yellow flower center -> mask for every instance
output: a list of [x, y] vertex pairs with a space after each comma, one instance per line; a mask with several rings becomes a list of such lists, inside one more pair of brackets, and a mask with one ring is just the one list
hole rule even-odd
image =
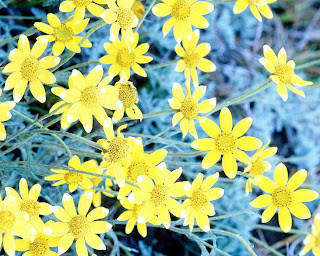
[[12, 228], [14, 224], [15, 220], [15, 217], [11, 211], [3, 210], [1, 211], [0, 212], [0, 233], [3, 232], [9, 232]]
[[202, 209], [204, 207], [209, 203], [209, 200], [207, 196], [203, 190], [199, 189], [193, 192], [191, 198], [190, 197], [191, 202], [191, 206], [196, 210]]
[[151, 192], [151, 196], [150, 200], [155, 206], [159, 206], [165, 204], [169, 196], [168, 192], [168, 188], [166, 186], [162, 185], [156, 185]]
[[177, 19], [178, 20], [184, 20], [188, 19], [191, 15], [191, 5], [188, 1], [184, 0], [178, 0], [173, 4], [172, 9], [172, 17]]
[[72, 235], [76, 238], [81, 238], [85, 236], [90, 230], [90, 226], [89, 222], [85, 216], [81, 215], [77, 215], [70, 220], [69, 224], [69, 228]]
[[119, 51], [116, 57], [117, 62], [119, 63], [121, 67], [129, 67], [133, 64], [135, 63], [135, 56], [133, 52], [128, 52], [130, 51], [126, 48], [124, 48]]
[[260, 157], [256, 159], [252, 164], [252, 165], [251, 169], [249, 173], [254, 176], [257, 175], [262, 175], [266, 170], [266, 169], [263, 163], [263, 159]]
[[22, 75], [26, 80], [31, 81], [37, 78], [39, 73], [40, 69], [39, 61], [35, 58], [31, 57], [26, 57], [28, 58], [25, 58], [21, 65], [21, 69], [20, 71]]
[[134, 20], [135, 16], [133, 11], [131, 9], [127, 8], [121, 8], [121, 6], [118, 10], [117, 15], [117, 20], [121, 28], [125, 29], [126, 28], [132, 28], [134, 25]]
[[37, 237], [33, 242], [29, 244], [29, 252], [30, 252], [32, 256], [44, 256], [48, 255], [49, 251], [49, 245], [47, 239], [46, 239], [43, 237]]
[[27, 200], [22, 200], [20, 207], [20, 210], [29, 214], [30, 218], [32, 218], [38, 216], [39, 216], [40, 205], [37, 201], [29, 199], [25, 199]]
[[218, 150], [224, 153], [231, 153], [235, 151], [236, 149], [236, 137], [231, 133], [227, 133], [223, 132], [219, 134], [217, 139], [216, 140], [216, 146]]
[[83, 174], [74, 172], [69, 172], [64, 175], [64, 180], [65, 180], [67, 184], [72, 184], [74, 183], [79, 184], [83, 179]]
[[274, 204], [279, 207], [286, 207], [290, 206], [294, 199], [294, 195], [293, 191], [288, 189], [289, 188], [282, 187], [278, 187], [280, 188], [275, 189], [273, 193], [272, 194], [272, 199]]
[[200, 59], [200, 57], [198, 53], [196, 51], [192, 50], [187, 50], [185, 54], [184, 60], [187, 66], [192, 68], [196, 67]]
[[187, 118], [192, 119], [196, 117], [197, 117], [198, 111], [198, 106], [196, 102], [191, 98], [190, 97], [186, 97], [182, 103], [180, 111], [186, 119]]
[[54, 29], [53, 35], [55, 36], [56, 41], [59, 41], [65, 43], [71, 41], [73, 37], [74, 33], [72, 28], [65, 26], [67, 25], [62, 24], [61, 27], [55, 28]]
[[145, 175], [148, 176], [149, 174], [149, 168], [145, 161], [146, 160], [140, 160], [142, 161], [138, 161], [131, 163], [129, 167], [128, 166], [128, 171], [127, 176], [128, 180], [133, 181], [131, 182], [135, 182], [137, 181], [137, 177], [141, 175]]
[[122, 102], [125, 107], [129, 108], [133, 106], [134, 104], [138, 102], [138, 96], [137, 89], [128, 82], [127, 83], [120, 86], [119, 91], [119, 98]]
[[145, 12], [144, 6], [143, 5], [139, 0], [135, 0], [135, 1], [131, 9], [134, 13], [139, 19], [142, 17]]
[[72, 0], [75, 5], [78, 6], [85, 6], [89, 5], [92, 1], [93, 0]]
[[80, 101], [84, 106], [88, 108], [92, 108], [96, 107], [98, 103], [99, 95], [97, 87], [93, 86], [91, 86], [86, 88], [81, 92]]
[[137, 219], [138, 219], [140, 210], [142, 208], [143, 204], [139, 205], [135, 204], [132, 210], [132, 216]]
[[275, 72], [274, 72], [278, 77], [281, 83], [287, 84], [291, 83], [291, 81], [293, 73], [293, 68], [286, 64], [277, 64], [275, 68]]
[[114, 163], [118, 162], [127, 157], [129, 152], [129, 147], [125, 140], [121, 138], [117, 137], [116, 137], [110, 142], [109, 147], [107, 152], [108, 154], [108, 159], [107, 160]]

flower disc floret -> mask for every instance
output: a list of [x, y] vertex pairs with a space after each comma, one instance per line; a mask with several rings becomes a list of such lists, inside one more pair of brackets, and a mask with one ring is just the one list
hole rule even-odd
[[35, 240], [29, 244], [29, 251], [31, 255], [32, 256], [46, 256], [48, 252], [49, 254], [50, 249], [49, 247], [49, 243], [47, 239], [41, 236], [35, 238]]
[[127, 176], [128, 180], [133, 181], [131, 182], [136, 182], [136, 181], [139, 176], [144, 175], [148, 176], [149, 174], [149, 167], [146, 162], [145, 160], [139, 160], [141, 161], [136, 161], [130, 164], [128, 168]]
[[97, 87], [95, 86], [90, 86], [81, 91], [80, 101], [83, 106], [89, 108], [93, 108], [97, 106], [98, 104], [99, 97], [99, 93]]
[[20, 206], [20, 210], [29, 214], [30, 218], [31, 218], [35, 217], [39, 215], [40, 206], [39, 202], [36, 201], [31, 199], [24, 199], [26, 200], [22, 200]]
[[11, 230], [13, 226], [15, 221], [15, 217], [13, 213], [11, 211], [5, 210], [1, 210], [0, 213], [0, 231], [3, 232], [7, 232]]
[[197, 117], [198, 111], [198, 105], [196, 101], [195, 101], [190, 97], [186, 97], [182, 103], [181, 104], [181, 108], [180, 110], [184, 117], [187, 118], [192, 119]]
[[29, 81], [31, 81], [34, 79], [36, 79], [40, 70], [40, 66], [39, 62], [36, 58], [32, 57], [28, 57], [24, 59], [21, 65], [21, 71], [22, 77]]
[[56, 40], [57, 41], [61, 41], [59, 42], [65, 43], [71, 41], [74, 35], [74, 30], [73, 32], [72, 28], [65, 26], [67, 25], [62, 24], [61, 27], [59, 27], [55, 28], [53, 34]]
[[291, 82], [293, 73], [294, 73], [293, 69], [290, 65], [284, 64], [279, 64], [275, 66], [275, 72], [274, 70], [275, 75], [277, 75], [280, 81], [281, 82], [285, 84], [289, 84]]
[[64, 175], [64, 179], [67, 184], [80, 183], [83, 181], [84, 175], [81, 173], [73, 172], [69, 172]]
[[154, 205], [158, 207], [159, 206], [165, 203], [169, 197], [168, 188], [162, 184], [163, 185], [156, 185], [151, 192], [151, 196], [150, 200]]
[[186, 0], [178, 0], [173, 4], [172, 9], [172, 17], [178, 20], [183, 21], [187, 19], [191, 16], [191, 4]]
[[119, 23], [120, 27], [121, 28], [125, 28], [132, 27], [134, 20], [136, 17], [134, 13], [131, 9], [127, 8], [119, 8], [117, 14], [117, 19]]
[[81, 215], [77, 215], [70, 220], [69, 225], [70, 231], [72, 235], [76, 238], [81, 238], [85, 236], [89, 231], [90, 230], [90, 226], [88, 221], [86, 217]]
[[204, 208], [209, 202], [208, 196], [206, 194], [203, 190], [199, 189], [196, 189], [192, 194], [190, 199], [191, 201], [191, 206], [196, 210], [198, 210]]
[[277, 207], [287, 207], [291, 205], [294, 200], [294, 195], [293, 191], [287, 188], [283, 187], [279, 187], [272, 192], [272, 199], [274, 203]]
[[237, 146], [237, 140], [235, 136], [231, 133], [225, 132], [223, 132], [219, 134], [216, 140], [216, 146], [218, 150], [224, 153], [232, 153], [236, 150]]
[[132, 107], [138, 100], [138, 93], [136, 88], [129, 83], [127, 82], [119, 87], [119, 98], [122, 102], [125, 107], [128, 108]]

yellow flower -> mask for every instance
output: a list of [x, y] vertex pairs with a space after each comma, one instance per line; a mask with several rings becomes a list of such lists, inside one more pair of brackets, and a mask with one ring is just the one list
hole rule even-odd
[[278, 94], [282, 97], [283, 101], [287, 101], [288, 97], [287, 87], [294, 93], [301, 96], [305, 98], [306, 97], [304, 92], [297, 89], [291, 85], [291, 83], [295, 85], [302, 86], [312, 85], [314, 83], [307, 81], [305, 81], [298, 76], [294, 72], [295, 64], [293, 60], [289, 60], [287, 63], [287, 54], [284, 48], [281, 48], [277, 56], [272, 49], [268, 45], [264, 45], [263, 48], [264, 58], [260, 58], [259, 61], [266, 69], [269, 72], [273, 74], [269, 77], [277, 86], [277, 90]]
[[31, 187], [29, 192], [27, 181], [23, 177], [19, 183], [19, 188], [20, 196], [13, 188], [9, 187], [5, 188], [7, 196], [7, 200], [13, 201], [18, 204], [18, 210], [27, 213], [30, 219], [30, 223], [34, 224], [37, 228], [43, 228], [44, 224], [40, 217], [40, 215], [46, 216], [52, 213], [51, 206], [50, 204], [43, 202], [37, 202], [41, 192], [41, 184], [36, 184]]
[[266, 18], [268, 19], [272, 19], [273, 17], [272, 11], [268, 5], [269, 4], [276, 2], [278, 0], [237, 0], [232, 11], [236, 14], [242, 13], [249, 5], [252, 14], [253, 14], [258, 21], [262, 22], [262, 19], [260, 13]]
[[[15, 102], [13, 101], [6, 101], [8, 102], [4, 102], [0, 103], [0, 141], [4, 141], [6, 138], [6, 132], [5, 127], [2, 122], [6, 122], [6, 121], [10, 120], [12, 115], [11, 116], [10, 110], [14, 108], [15, 106]], [[2, 90], [0, 88], [0, 95], [1, 97], [1, 92]]]
[[[77, 34], [81, 33], [87, 26], [90, 19], [86, 19], [81, 22], [77, 24], [72, 20], [65, 23], [61, 23], [58, 17], [54, 14], [51, 13], [47, 15], [47, 18], [49, 25], [41, 22], [34, 23], [34, 26], [39, 30], [49, 35], [43, 35], [38, 37], [37, 40], [41, 40], [45, 37], [49, 43], [55, 41], [55, 42], [52, 48], [52, 51], [55, 56], [58, 56], [62, 54], [65, 48], [65, 47], [69, 50], [73, 52], [80, 53], [81, 51], [79, 44], [82, 39], [82, 36], [74, 36]], [[87, 39], [82, 43], [81, 47], [89, 48], [92, 47], [92, 43]]]
[[[139, 234], [143, 237], [147, 237], [147, 230], [146, 223], [137, 223], [139, 214], [139, 213], [141, 209], [144, 205], [144, 203], [140, 204], [141, 205], [137, 204], [130, 203], [128, 199], [124, 198], [120, 200], [121, 205], [128, 211], [124, 211], [117, 219], [117, 220], [122, 221], [127, 221], [127, 223], [125, 229], [126, 234], [130, 234], [132, 231], [136, 223]], [[153, 216], [149, 221], [151, 224], [156, 225], [160, 225], [160, 223], [157, 217]]]
[[86, 9], [94, 16], [98, 17], [103, 13], [105, 9], [97, 4], [101, 4], [104, 5], [108, 3], [108, 0], [66, 0], [60, 4], [59, 10], [62, 12], [71, 12], [75, 9], [74, 17], [73, 19], [76, 24], [78, 24], [84, 19], [86, 11]]
[[[46, 177], [45, 176], [45, 180], [50, 181], [58, 181], [51, 186], [59, 186], [64, 184], [68, 184], [69, 191], [72, 193], [78, 188], [79, 185], [82, 190], [92, 188], [93, 184], [92, 181], [93, 176], [81, 173], [60, 169], [51, 169], [52, 172], [57, 173]], [[68, 163], [68, 167], [78, 170], [83, 171], [95, 173], [102, 173], [102, 169], [98, 167], [97, 162], [94, 160], [85, 161], [82, 165], [78, 156], [73, 156]]]
[[107, 24], [112, 24], [110, 31], [110, 41], [114, 41], [118, 39], [120, 28], [122, 37], [127, 44], [134, 41], [134, 36], [133, 29], [138, 25], [139, 19], [135, 14], [132, 9], [133, 3], [134, 5], [134, 0], [118, 0], [116, 1], [109, 1], [108, 3], [109, 9], [105, 10], [101, 17]]
[[129, 202], [139, 204], [144, 203], [139, 212], [138, 217], [138, 223], [145, 223], [150, 221], [155, 214], [158, 218], [160, 223], [164, 225], [167, 230], [170, 226], [171, 221], [170, 212], [177, 217], [180, 218], [183, 209], [181, 205], [175, 198], [184, 196], [186, 192], [184, 188], [187, 183], [185, 182], [176, 182], [182, 174], [182, 169], [180, 168], [176, 170], [171, 172], [162, 171], [156, 172], [153, 178], [154, 182], [150, 177], [144, 175], [138, 176], [137, 180], [139, 189], [131, 193], [128, 198]]
[[145, 3], [145, 0], [141, 2], [142, 1], [136, 0], [134, 0], [134, 4], [132, 5], [131, 9], [137, 17], [140, 20], [145, 12], [145, 9], [143, 4]]
[[197, 72], [197, 68], [204, 72], [213, 72], [216, 70], [216, 66], [209, 60], [204, 57], [209, 53], [211, 48], [209, 43], [202, 43], [198, 45], [199, 38], [200, 34], [199, 30], [192, 31], [191, 37], [185, 37], [182, 42], [182, 47], [179, 42], [175, 47], [175, 51], [178, 56], [182, 58], [177, 63], [176, 71], [180, 72], [184, 72], [187, 83], [190, 84], [190, 76], [192, 77], [193, 83], [196, 88], [199, 84]]
[[203, 181], [203, 174], [199, 173], [190, 186], [189, 182], [185, 187], [187, 191], [187, 198], [181, 206], [186, 210], [182, 215], [185, 217], [184, 226], [190, 225], [189, 226], [191, 232], [194, 226], [194, 221], [196, 218], [196, 222], [201, 229], [207, 233], [210, 229], [210, 222], [208, 216], [215, 216], [215, 210], [213, 205], [210, 201], [216, 200], [223, 196], [224, 190], [216, 187], [212, 189], [212, 187], [217, 181], [219, 177], [219, 172], [209, 176]]
[[195, 127], [194, 118], [200, 120], [204, 118], [197, 115], [200, 113], [207, 113], [211, 111], [216, 105], [216, 98], [211, 98], [198, 103], [199, 101], [204, 95], [206, 91], [206, 86], [202, 86], [196, 87], [192, 95], [190, 91], [190, 86], [186, 84], [186, 97], [184, 94], [181, 85], [178, 83], [174, 83], [172, 90], [173, 98], [168, 100], [170, 107], [178, 111], [179, 112], [175, 113], [172, 119], [172, 124], [174, 128], [180, 121], [180, 128], [182, 132], [183, 139], [189, 132], [193, 137], [197, 139], [197, 132]]
[[127, 116], [133, 119], [142, 119], [143, 115], [140, 109], [136, 105], [139, 101], [138, 94], [137, 90], [133, 83], [129, 81], [122, 83], [119, 81], [113, 86], [107, 86], [106, 88], [107, 94], [112, 96], [117, 101], [109, 102], [110, 106], [107, 108], [115, 110], [112, 119], [113, 123], [119, 122], [123, 117], [126, 111]]
[[[277, 151], [277, 147], [271, 147], [267, 149], [266, 149], [268, 146], [270, 142], [269, 140], [268, 143], [256, 151], [258, 152], [253, 155], [253, 156], [251, 161], [249, 162], [247, 167], [243, 170], [246, 174], [247, 172], [254, 177], [258, 175], [263, 175], [263, 173], [269, 171], [272, 167], [270, 163], [263, 160], [265, 159], [275, 155]], [[256, 186], [256, 184], [254, 179], [248, 178], [245, 189], [247, 195], [252, 192], [252, 184]]]
[[28, 84], [29, 84], [31, 93], [39, 102], [44, 103], [46, 100], [46, 95], [44, 87], [42, 83], [51, 84], [55, 83], [56, 79], [52, 72], [48, 70], [59, 64], [61, 58], [53, 56], [46, 56], [39, 60], [38, 59], [44, 52], [48, 43], [46, 39], [38, 40], [33, 46], [31, 50], [28, 38], [24, 35], [20, 35], [18, 43], [18, 47], [10, 51], [9, 58], [12, 61], [3, 68], [3, 73], [12, 73], [6, 80], [4, 91], [14, 89], [13, 96], [15, 102], [19, 102], [22, 98], [26, 90]]
[[[63, 101], [71, 104], [71, 106], [67, 113], [66, 118], [67, 123], [71, 123], [75, 121], [80, 120], [86, 132], [89, 133], [92, 131], [93, 123], [93, 115], [101, 125], [110, 129], [112, 129], [112, 120], [108, 117], [104, 108], [108, 108], [108, 101], [110, 100], [110, 96], [106, 92], [106, 85], [111, 81], [110, 77], [106, 77], [101, 81], [104, 72], [101, 65], [96, 65], [85, 78], [80, 71], [75, 69], [73, 70], [68, 82], [69, 90], [62, 87], [55, 87], [50, 91], [60, 97]], [[54, 109], [58, 108], [55, 104]]]
[[292, 224], [291, 214], [300, 219], [307, 219], [311, 217], [310, 210], [302, 203], [312, 201], [318, 198], [318, 193], [312, 190], [306, 189], [298, 189], [305, 180], [307, 176], [306, 170], [299, 170], [288, 180], [288, 171], [284, 164], [280, 163], [275, 169], [274, 174], [274, 183], [268, 178], [262, 175], [256, 176], [255, 180], [258, 186], [264, 191], [268, 193], [257, 197], [257, 198], [250, 202], [250, 205], [255, 208], [267, 208], [262, 215], [262, 223], [269, 222], [279, 208], [278, 217], [280, 227], [284, 232], [288, 232], [291, 230]]
[[174, 27], [173, 31], [176, 41], [179, 42], [184, 39], [185, 36], [190, 36], [192, 32], [192, 26], [203, 29], [207, 28], [209, 25], [208, 21], [202, 16], [210, 13], [214, 10], [214, 6], [210, 3], [205, 1], [199, 1], [199, 2], [187, 0], [165, 0], [165, 1], [154, 6], [152, 10], [153, 14], [160, 17], [171, 16], [165, 23], [162, 28], [163, 34], [165, 37], [173, 26]]
[[243, 119], [236, 124], [232, 130], [233, 124], [231, 112], [228, 108], [224, 107], [220, 113], [220, 124], [222, 131], [220, 129], [217, 124], [209, 119], [200, 119], [200, 125], [202, 128], [211, 138], [207, 138], [196, 140], [191, 144], [192, 148], [199, 150], [209, 151], [202, 161], [202, 168], [207, 169], [216, 164], [223, 153], [222, 166], [225, 173], [231, 180], [236, 176], [238, 168], [237, 160], [244, 163], [248, 163], [251, 161], [248, 155], [241, 150], [249, 151], [254, 150], [262, 146], [262, 142], [257, 138], [249, 136], [243, 136], [251, 126], [253, 118], [249, 117]]
[[73, 198], [70, 194], [65, 193], [62, 199], [63, 208], [59, 206], [54, 206], [53, 213], [60, 222], [54, 223], [48, 227], [46, 232], [52, 236], [58, 237], [62, 236], [58, 246], [58, 255], [65, 253], [71, 246], [76, 239], [75, 245], [78, 256], [88, 255], [88, 250], [86, 246], [86, 243], [95, 250], [105, 250], [106, 247], [101, 239], [97, 234], [103, 234], [107, 232], [111, 229], [112, 225], [108, 222], [99, 220], [105, 218], [108, 214], [109, 210], [103, 207], [96, 208], [88, 213], [93, 199], [93, 195], [91, 192], [87, 191], [80, 197], [78, 205], [78, 213], [77, 213]]
[[320, 255], [320, 213], [316, 214], [314, 220], [314, 224], [312, 227], [312, 234], [307, 235], [304, 241], [304, 247], [300, 253], [300, 256], [306, 255], [311, 249], [313, 254], [313, 255], [318, 256]]
[[99, 61], [104, 64], [111, 64], [109, 71], [109, 75], [113, 76], [120, 75], [121, 80], [122, 84], [130, 78], [130, 68], [137, 74], [143, 77], [147, 77], [146, 73], [142, 67], [138, 64], [145, 64], [150, 62], [154, 59], [152, 57], [143, 55], [149, 50], [149, 44], [145, 43], [138, 46], [139, 37], [139, 33], [134, 33], [134, 41], [129, 43], [130, 47], [127, 45], [122, 36], [121, 41], [117, 39], [111, 43], [107, 42], [104, 45], [105, 50], [110, 55], [106, 55], [100, 58]]

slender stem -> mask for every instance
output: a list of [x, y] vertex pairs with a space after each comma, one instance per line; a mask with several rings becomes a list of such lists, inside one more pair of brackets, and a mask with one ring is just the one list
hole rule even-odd
[[111, 194], [115, 196], [119, 195], [118, 194], [118, 193], [119, 192], [115, 191], [104, 189], [97, 187], [93, 187], [91, 188], [99, 192], [103, 192]]
[[149, 13], [156, 2], [156, 0], [152, 0], [150, 4], [143, 15], [139, 21], [138, 25], [137, 26], [134, 30], [134, 32], [137, 32], [138, 30], [141, 26], [143, 22]]
[[8, 15], [6, 16], [0, 16], [0, 19], [8, 19], [13, 20], [11, 19], [20, 20], [41, 20], [43, 19], [39, 17], [29, 16], [18, 16], [12, 15]]
[[179, 59], [175, 60], [174, 60], [167, 62], [154, 65], [151, 65], [144, 68], [146, 72], [147, 71], [148, 71], [161, 68], [164, 67], [170, 66], [178, 62]]
[[140, 134], [138, 133], [124, 132], [123, 134], [131, 136], [147, 138], [154, 139], [159, 141], [159, 140], [163, 142], [173, 144], [177, 144], [186, 146], [190, 147], [190, 143], [186, 143], [174, 140], [168, 139], [163, 138], [151, 135]]
[[8, 43], [16, 40], [20, 38], [19, 37], [23, 34], [27, 36], [30, 36], [36, 33], [38, 30], [34, 28], [31, 28], [20, 34], [11, 38], [10, 38], [0, 41], [0, 46], [2, 46]]
[[319, 59], [312, 61], [302, 64], [296, 66], [295, 70], [301, 70], [309, 67], [312, 66], [320, 64], [320, 59]]
[[94, 64], [98, 64], [101, 62], [97, 61], [88, 61], [90, 62], [86, 62], [71, 66], [67, 68], [57, 71], [56, 74], [59, 73], [65, 72], [68, 71], [82, 67]]
[[211, 221], [219, 220], [229, 218], [240, 215], [245, 214], [250, 214], [260, 209], [251, 208], [253, 209], [248, 209], [234, 212], [222, 215], [211, 217], [208, 219]]

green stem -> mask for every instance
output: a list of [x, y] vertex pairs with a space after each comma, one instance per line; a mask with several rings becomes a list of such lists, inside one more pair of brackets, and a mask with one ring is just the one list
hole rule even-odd
[[157, 141], [162, 140], [160, 141], [172, 144], [177, 144], [186, 146], [190, 147], [190, 143], [186, 143], [174, 140], [168, 139], [163, 138], [151, 135], [140, 134], [138, 133], [124, 132], [123, 134], [130, 136], [140, 137], [145, 138], [155, 139], [155, 141]]
[[164, 63], [157, 64], [155, 65], [151, 65], [144, 68], [146, 72], [147, 71], [148, 71], [161, 68], [164, 67], [170, 66], [178, 62], [179, 59], [175, 60], [174, 60]]
[[8, 19], [13, 20], [11, 19], [20, 20], [41, 20], [43, 19], [39, 17], [27, 16], [18, 16], [12, 15], [8, 15], [6, 16], [0, 16], [0, 19]]
[[34, 28], [31, 28], [20, 34], [11, 38], [10, 38], [0, 41], [0, 46], [2, 46], [8, 43], [16, 40], [20, 38], [19, 37], [23, 34], [27, 36], [30, 36], [36, 33], [38, 30]]
[[312, 66], [320, 64], [320, 59], [319, 59], [312, 61], [302, 64], [296, 66], [295, 70], [301, 70], [309, 67]]
[[229, 218], [240, 215], [245, 214], [250, 214], [260, 209], [251, 208], [253, 209], [248, 209], [234, 212], [222, 215], [211, 217], [208, 219], [211, 221], [219, 220]]
[[138, 30], [141, 26], [143, 22], [149, 13], [156, 2], [156, 0], [152, 0], [152, 1], [141, 18], [139, 21], [138, 25], [137, 26], [134, 30], [134, 32], [137, 32]]
[[57, 71], [56, 74], [68, 71], [82, 67], [94, 64], [98, 64], [101, 62], [97, 61], [88, 61], [90, 62], [86, 62], [71, 66], [67, 68]]

